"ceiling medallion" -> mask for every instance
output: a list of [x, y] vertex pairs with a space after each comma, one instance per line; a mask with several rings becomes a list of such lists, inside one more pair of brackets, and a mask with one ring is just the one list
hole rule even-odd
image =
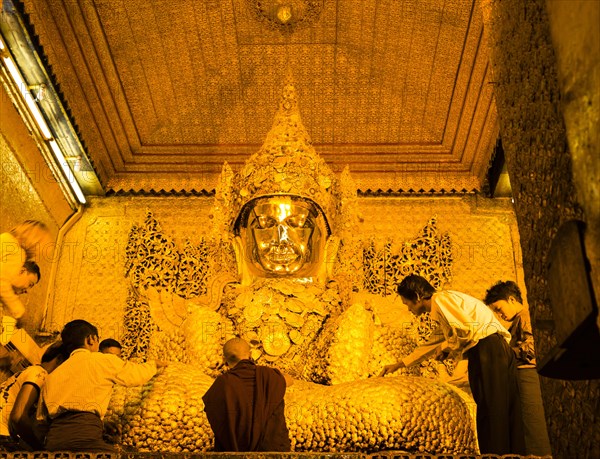
[[285, 34], [291, 34], [297, 29], [309, 26], [316, 22], [320, 15], [324, 5], [324, 0], [247, 0], [248, 5], [255, 15], [258, 20], [272, 30], [277, 30]]

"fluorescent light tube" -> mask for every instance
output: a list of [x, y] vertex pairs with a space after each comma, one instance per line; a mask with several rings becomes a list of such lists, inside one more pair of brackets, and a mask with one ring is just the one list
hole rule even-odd
[[33, 96], [29, 90], [27, 85], [13, 61], [11, 57], [3, 57], [4, 62], [18, 89], [24, 97], [25, 101], [41, 132], [44, 139], [49, 141], [53, 136], [42, 114], [34, 100]]
[[49, 143], [54, 154], [56, 159], [61, 167], [64, 173], [64, 177], [69, 183], [70, 187], [76, 195], [77, 199], [81, 204], [85, 204], [86, 200], [84, 195], [80, 187], [63, 154], [60, 148], [55, 140], [50, 140]]

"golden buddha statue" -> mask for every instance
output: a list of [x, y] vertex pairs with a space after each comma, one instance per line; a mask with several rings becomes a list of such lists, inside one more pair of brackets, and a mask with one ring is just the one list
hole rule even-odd
[[[339, 228], [345, 228], [347, 234], [358, 217], [346, 210], [355, 202], [355, 187], [345, 172], [347, 192], [327, 165], [317, 154], [301, 121], [294, 86], [290, 82], [284, 86], [282, 100], [272, 128], [260, 150], [249, 158], [240, 172], [234, 175], [225, 163], [212, 214], [214, 225], [212, 239], [221, 241], [216, 245], [230, 245], [235, 255], [235, 266], [225, 278], [226, 292], [223, 296], [207, 294], [204, 298], [218, 299], [205, 307], [222, 315], [225, 334], [240, 335], [254, 345], [253, 356], [257, 362], [276, 366], [293, 375], [310, 381], [335, 382], [367, 376], [366, 363], [368, 356], [361, 352], [343, 353], [329, 359], [339, 361], [338, 368], [344, 367], [344, 362], [362, 373], [341, 371], [340, 375], [328, 374], [330, 368], [307, 357], [318, 354], [328, 359], [326, 350], [318, 348], [319, 337], [330, 328], [347, 307], [356, 273], [346, 277], [339, 268], [335, 277], [344, 281], [332, 282], [334, 265], [338, 267]], [[353, 315], [362, 315], [360, 334], [372, 334], [373, 322], [371, 313], [357, 304]], [[224, 285], [216, 285], [215, 289], [222, 290]]]
[[[315, 151], [300, 119], [294, 86], [287, 83], [273, 127], [260, 150], [249, 158], [237, 175], [225, 163], [211, 216], [214, 223], [206, 250], [207, 282], [201, 296], [186, 298], [186, 293], [156, 282], [150, 287], [138, 290], [132, 307], [148, 311], [139, 324], [151, 323], [145, 354], [173, 362], [144, 389], [116, 389], [109, 420], [123, 425], [123, 446], [142, 451], [205, 451], [211, 448], [212, 436], [200, 399], [220, 370], [222, 344], [233, 335], [244, 337], [252, 346], [252, 357], [257, 363], [278, 367], [298, 380], [286, 392], [286, 417], [294, 451], [373, 451], [395, 449], [436, 453], [470, 453], [477, 451], [472, 414], [473, 403], [450, 385], [403, 371], [400, 376], [373, 378], [387, 361], [373, 360], [376, 349], [375, 335], [383, 330], [376, 310], [392, 300], [362, 292], [362, 253], [358, 246], [359, 218], [356, 209], [356, 189], [347, 169], [337, 178]], [[416, 339], [407, 329], [395, 343], [407, 354], [416, 346]], [[394, 304], [397, 324], [414, 323], [414, 319], [402, 304]], [[153, 222], [152, 237], [156, 239], [157, 229]], [[137, 278], [131, 282], [141, 285]]]

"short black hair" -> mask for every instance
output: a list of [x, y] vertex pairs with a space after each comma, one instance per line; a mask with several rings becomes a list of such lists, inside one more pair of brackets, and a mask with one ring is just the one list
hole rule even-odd
[[516, 283], [512, 281], [499, 281], [486, 291], [486, 295], [483, 302], [489, 305], [496, 302], [500, 300], [508, 300], [511, 296], [515, 298], [519, 303], [523, 304], [522, 295], [520, 289]]
[[68, 356], [64, 356], [64, 348], [63, 344], [61, 340], [57, 340], [49, 346], [46, 349], [40, 361], [43, 363], [49, 362], [53, 360], [57, 357], [61, 357], [61, 360], [65, 360]]
[[107, 339], [102, 340], [99, 345], [99, 350], [102, 351], [105, 349], [112, 347], [116, 347], [117, 348], [122, 349], [122, 345], [116, 340], [111, 338], [107, 338]]
[[33, 274], [37, 275], [38, 281], [38, 283], [41, 279], [41, 274], [39, 266], [35, 261], [31, 260], [28, 260], [24, 262], [23, 267], [25, 270]]
[[67, 355], [69, 355], [76, 349], [84, 347], [85, 341], [89, 336], [98, 337], [98, 329], [90, 323], [81, 319], [76, 319], [66, 324], [61, 332], [61, 336], [65, 349]]
[[435, 293], [435, 289], [423, 276], [413, 274], [412, 275], [406, 276], [397, 287], [397, 291], [400, 296], [412, 301], [417, 301], [418, 299], [429, 298]]

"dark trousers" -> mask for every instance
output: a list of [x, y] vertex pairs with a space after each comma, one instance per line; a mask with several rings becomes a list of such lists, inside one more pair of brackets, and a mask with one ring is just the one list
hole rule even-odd
[[103, 440], [103, 423], [98, 415], [90, 412], [81, 412], [69, 411], [52, 420], [46, 438], [45, 448], [49, 451], [68, 451], [75, 452], [79, 451], [88, 452], [115, 452], [115, 448]]
[[468, 373], [470, 388], [477, 406], [477, 433], [481, 454], [525, 454], [524, 432], [521, 411], [517, 375], [516, 360], [513, 352], [504, 338], [498, 334], [493, 334], [479, 341], [477, 345], [466, 353], [468, 360]]
[[535, 368], [522, 368], [517, 370], [517, 374], [521, 401], [521, 408], [523, 418], [526, 448], [529, 455], [544, 456], [548, 456], [552, 454], [547, 429], [543, 403], [540, 387], [539, 377]]

